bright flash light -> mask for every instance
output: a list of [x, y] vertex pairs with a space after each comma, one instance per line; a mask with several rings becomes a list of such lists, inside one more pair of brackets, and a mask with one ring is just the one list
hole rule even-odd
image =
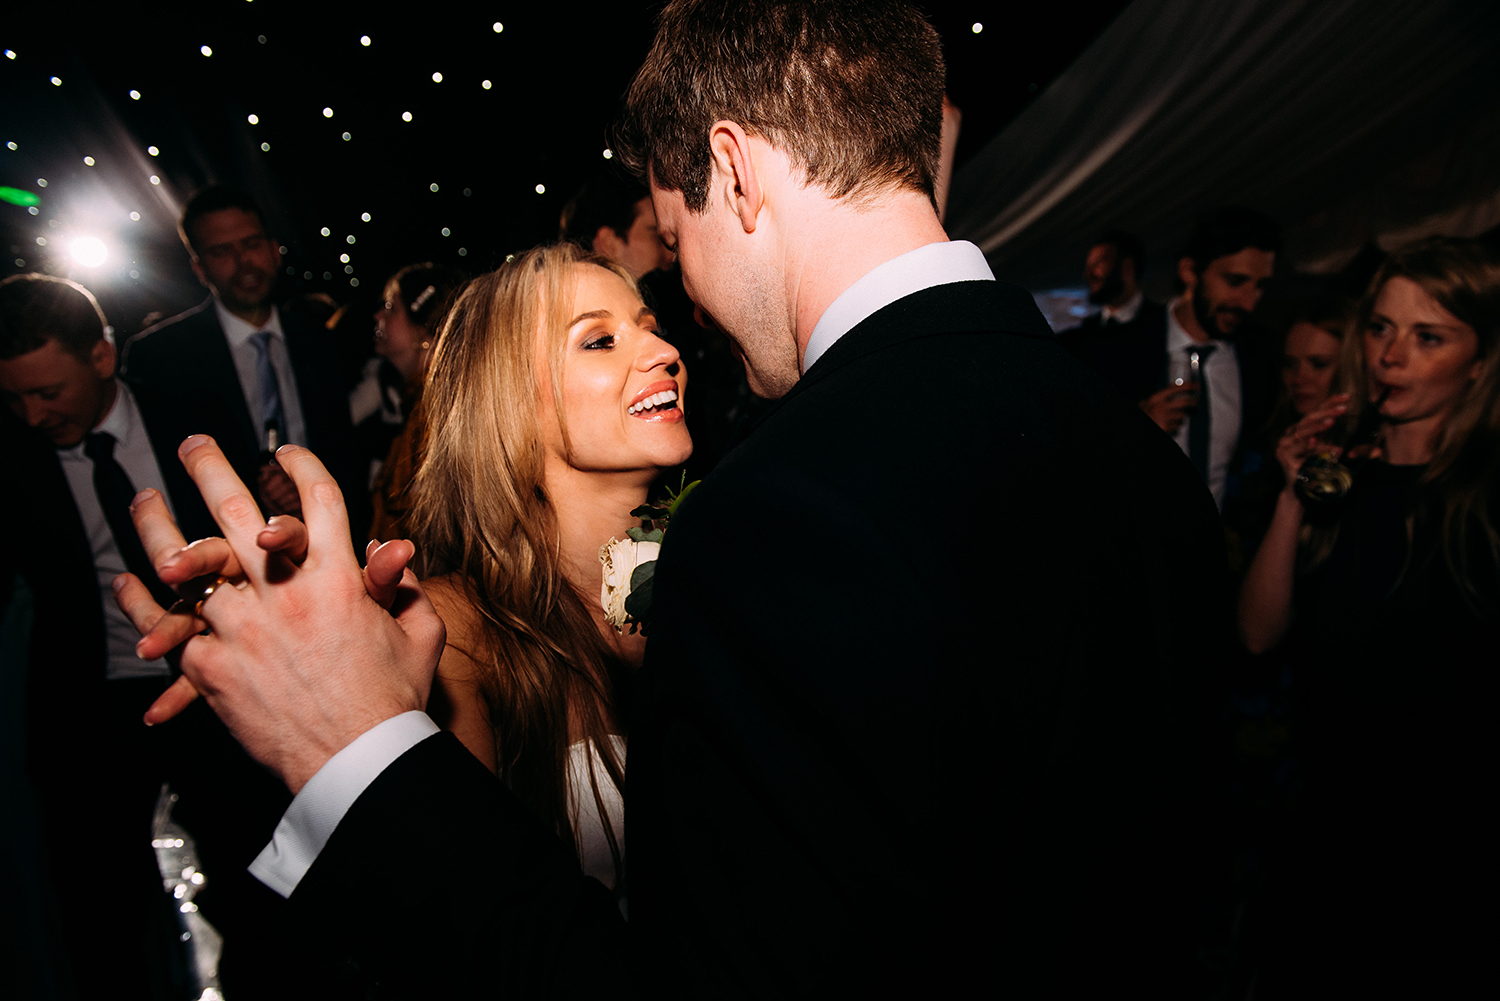
[[73, 241], [70, 248], [70, 253], [74, 260], [86, 267], [96, 267], [103, 263], [108, 255], [107, 249], [102, 241], [93, 237], [82, 237]]

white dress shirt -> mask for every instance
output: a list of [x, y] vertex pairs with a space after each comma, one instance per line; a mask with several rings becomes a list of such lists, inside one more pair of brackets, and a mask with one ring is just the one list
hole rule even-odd
[[[1168, 368], [1172, 378], [1184, 367], [1189, 348], [1211, 345], [1216, 349], [1201, 363], [1201, 374], [1208, 387], [1210, 418], [1208, 485], [1218, 506], [1223, 507], [1227, 470], [1240, 436], [1242, 418], [1240, 369], [1233, 344], [1222, 340], [1194, 341], [1176, 319], [1175, 309], [1181, 299], [1174, 299], [1167, 307], [1167, 338]], [[1185, 453], [1189, 453], [1189, 430], [1194, 417], [1190, 415], [1173, 437]]]
[[[378, 724], [329, 760], [295, 797], [267, 846], [249, 868], [252, 875], [284, 897], [290, 896], [349, 807], [386, 767], [439, 728], [423, 713], [409, 712]], [[804, 352], [803, 371], [807, 371], [832, 344], [873, 312], [901, 298], [930, 287], [962, 281], [995, 279], [978, 247], [968, 242], [943, 242], [923, 246], [876, 267], [838, 297], [819, 320]]]
[[262, 327], [258, 328], [230, 312], [216, 297], [213, 304], [225, 335], [247, 405], [258, 436], [262, 435], [265, 424], [261, 409], [261, 394], [257, 366], [257, 352], [251, 337], [261, 330], [270, 332], [269, 350], [272, 366], [276, 374], [286, 426], [287, 440], [280, 444], [307, 445], [306, 429], [295, 380], [278, 311], [273, 306], [268, 322]]
[[967, 240], [928, 244], [881, 264], [852, 285], [830, 304], [816, 325], [806, 347], [802, 363], [802, 373], [807, 372], [830, 346], [861, 321], [890, 303], [927, 288], [964, 281], [995, 279], [981, 250]]
[[[163, 658], [147, 662], [136, 656], [135, 646], [141, 635], [115, 601], [112, 581], [128, 569], [117, 546], [93, 484], [94, 465], [81, 443], [58, 451], [59, 459], [89, 540], [105, 619], [107, 651], [106, 678], [110, 680], [167, 675], [169, 667]], [[109, 413], [93, 431], [109, 433], [116, 441], [112, 456], [126, 472], [137, 491], [155, 488], [169, 504], [158, 464], [138, 408], [128, 387], [116, 380], [117, 394]]]
[[1106, 305], [1102, 307], [1100, 314], [1100, 321], [1101, 325], [1112, 321], [1121, 325], [1133, 322], [1138, 314], [1144, 301], [1143, 291], [1138, 291], [1118, 307]]

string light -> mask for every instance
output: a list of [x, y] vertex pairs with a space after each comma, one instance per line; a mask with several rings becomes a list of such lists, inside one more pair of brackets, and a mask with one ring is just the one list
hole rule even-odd
[[371, 40], [370, 36], [366, 35], [362, 35], [360, 38], [360, 44], [365, 47], [371, 46]]
[[263, 152], [269, 152], [271, 146], [266, 142], [261, 143], [261, 148]]
[[482, 88], [486, 90], [492, 89], [492, 82], [487, 79], [482, 81]]
[[371, 221], [372, 217], [369, 211], [361, 214], [361, 220], [367, 223]]
[[971, 29], [974, 34], [980, 34], [983, 30], [983, 24], [979, 22], [974, 22]]
[[434, 193], [439, 192], [439, 185], [436, 183], [432, 183], [429, 187], [430, 191]]
[[439, 72], [434, 72], [432, 75], [433, 82], [437, 83], [441, 83], [443, 78], [442, 74]]
[[132, 221], [139, 221], [141, 217], [138, 211], [133, 211], [128, 215]]
[[160, 178], [156, 175], [150, 175], [149, 179], [151, 184], [156, 185], [160, 185]]
[[94, 166], [95, 162], [94, 158], [90, 156], [85, 156], [83, 159], [84, 163], [89, 166]]
[[139, 101], [141, 98], [141, 93], [137, 90], [133, 89], [129, 91], [129, 95], [133, 101], [134, 100]]
[[254, 114], [249, 114], [247, 118], [248, 123], [254, 125], [259, 124], [259, 119], [258, 115]]
[[505, 29], [502, 23], [497, 21], [492, 25], [492, 29], [494, 33], [500, 33]]
[[544, 184], [538, 184], [534, 187], [537, 194], [544, 194], [546, 189]]
[[413, 118], [411, 111], [407, 111], [402, 113], [402, 117], [403, 121], [407, 122], [411, 122]]
[[603, 151], [603, 158], [607, 160], [612, 159], [613, 155], [612, 150], [606, 147]]
[[211, 47], [204, 45], [200, 47], [201, 54], [205, 57], [211, 57], [213, 53]]
[[56, 76], [50, 77], [50, 82], [55, 86], [62, 86], [62, 80]]
[[322, 227], [320, 231], [322, 236], [327, 237], [331, 235], [331, 230], [327, 226]]
[[331, 118], [333, 115], [333, 110], [329, 107], [325, 107], [322, 109], [322, 113], [325, 118]]
[[351, 141], [351, 133], [345, 132], [341, 134], [344, 141]]
[[152, 146], [148, 146], [147, 150], [148, 154], [154, 157], [159, 155], [159, 148], [153, 145]]

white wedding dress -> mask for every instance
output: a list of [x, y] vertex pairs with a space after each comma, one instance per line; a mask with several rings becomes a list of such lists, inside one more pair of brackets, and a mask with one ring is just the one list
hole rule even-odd
[[[592, 741], [581, 741], [569, 747], [569, 811], [585, 874], [596, 878], [610, 889], [615, 890], [616, 869], [589, 777], [589, 760], [592, 756], [594, 774], [611, 829], [622, 853], [625, 835], [623, 798], [610, 778]], [[622, 766], [625, 762], [626, 746], [623, 736], [611, 735], [615, 753]]]

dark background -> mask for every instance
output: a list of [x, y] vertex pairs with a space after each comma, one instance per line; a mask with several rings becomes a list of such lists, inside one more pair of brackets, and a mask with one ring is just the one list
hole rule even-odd
[[[193, 190], [210, 180], [241, 185], [265, 204], [268, 225], [287, 248], [280, 295], [319, 291], [372, 310], [385, 279], [403, 264], [432, 259], [476, 273], [495, 267], [505, 254], [555, 237], [561, 207], [591, 172], [606, 167], [607, 127], [650, 42], [659, 4], [615, 3], [607, 15], [587, 15], [576, 5], [418, 3], [394, 18], [275, 0], [217, 0], [195, 5], [59, 4], [12, 12], [0, 24], [0, 81], [0, 183], [40, 197], [35, 216], [23, 205], [0, 202], [1, 275], [36, 269], [73, 278], [95, 291], [120, 336], [132, 334], [149, 312], [175, 313], [203, 299], [174, 230], [180, 205]], [[944, 39], [951, 99], [964, 113], [957, 158], [960, 165], [1011, 120], [1106, 27], [1126, 4], [1070, 0], [1024, 9], [985, 3], [928, 4], [925, 8]], [[110, 251], [104, 264], [89, 269], [72, 261], [68, 248], [80, 236], [98, 237]]]

